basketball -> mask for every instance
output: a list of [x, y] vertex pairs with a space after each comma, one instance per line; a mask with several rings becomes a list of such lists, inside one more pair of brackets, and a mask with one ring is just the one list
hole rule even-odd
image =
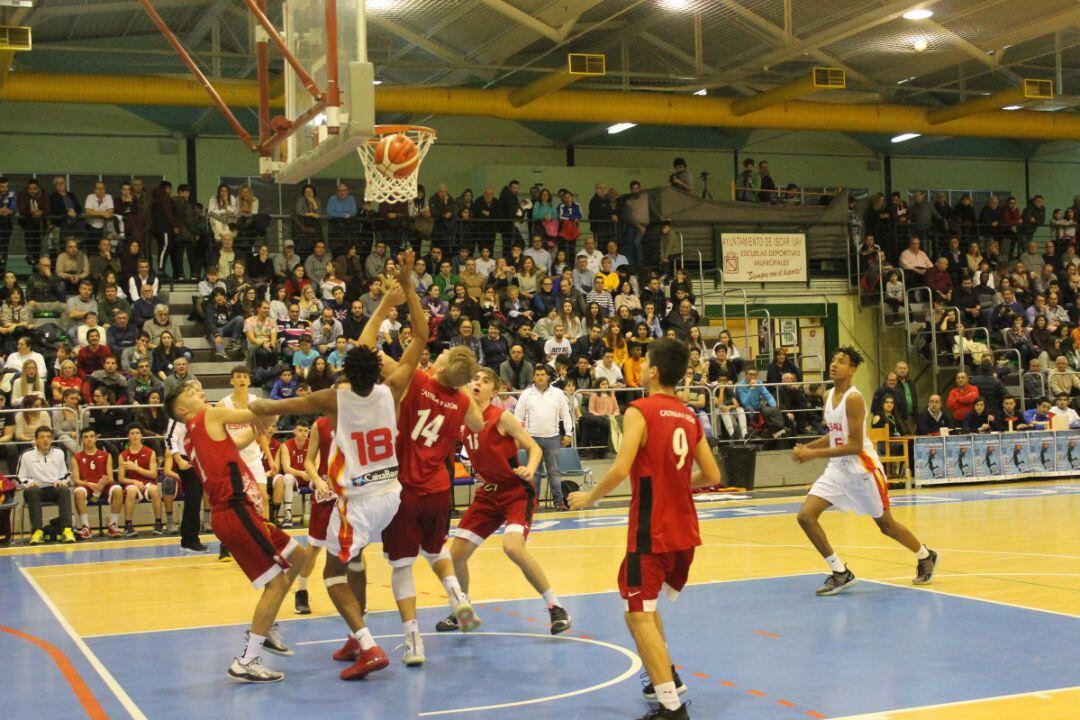
[[375, 150], [375, 167], [387, 177], [396, 178], [404, 178], [413, 173], [420, 162], [420, 158], [417, 147], [414, 141], [404, 134], [397, 133], [383, 137], [377, 143]]

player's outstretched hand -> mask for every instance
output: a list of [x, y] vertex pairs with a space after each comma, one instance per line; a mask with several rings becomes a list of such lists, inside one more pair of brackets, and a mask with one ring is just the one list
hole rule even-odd
[[527, 466], [520, 466], [514, 469], [514, 473], [519, 477], [531, 483], [533, 479], [533, 473], [528, 470]]
[[411, 248], [402, 253], [402, 262], [399, 269], [398, 278], [400, 282], [404, 282], [404, 279], [409, 278], [413, 270], [415, 259], [415, 251]]
[[387, 294], [387, 300], [391, 305], [396, 307], [405, 303], [404, 291], [401, 283], [397, 280], [393, 278], [387, 278], [384, 282], [384, 290]]
[[811, 458], [811, 454], [806, 445], [796, 444], [792, 451], [793, 458], [797, 463], [801, 463], [805, 462]]
[[588, 509], [594, 505], [591, 501], [590, 493], [579, 491], [570, 493], [567, 498], [568, 505], [570, 510], [579, 510]]

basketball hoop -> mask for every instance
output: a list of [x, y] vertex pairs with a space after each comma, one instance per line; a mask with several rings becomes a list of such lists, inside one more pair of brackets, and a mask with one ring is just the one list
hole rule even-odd
[[[435, 130], [427, 127], [411, 125], [380, 125], [375, 128], [376, 134], [357, 149], [365, 170], [366, 185], [365, 190], [365, 200], [371, 202], [386, 202], [395, 203], [411, 201], [416, 198], [419, 166], [436, 138]], [[387, 157], [377, 158], [377, 152], [384, 141], [389, 142], [395, 135], [402, 135], [409, 140], [416, 151], [400, 163], [401, 169], [396, 171]], [[404, 142], [404, 146], [409, 147], [409, 142]]]

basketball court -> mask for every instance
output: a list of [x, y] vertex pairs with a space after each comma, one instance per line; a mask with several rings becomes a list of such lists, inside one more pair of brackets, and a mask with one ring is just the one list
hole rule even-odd
[[[311, 581], [313, 615], [297, 619], [287, 600], [280, 627], [296, 656], [269, 659], [270, 666], [287, 672], [286, 683], [264, 687], [234, 686], [225, 677], [223, 662], [239, 651], [256, 594], [235, 567], [208, 557], [181, 556], [174, 541], [92, 542], [69, 551], [16, 548], [0, 552], [0, 603], [5, 609], [0, 645], [8, 663], [6, 706], [12, 717], [183, 718], [202, 716], [262, 717], [304, 714], [315, 700], [322, 717], [463, 718], [627, 718], [647, 710], [640, 693], [641, 665], [623, 623], [614, 577], [625, 546], [625, 508], [540, 516], [529, 542], [575, 621], [565, 636], [550, 637], [542, 604], [492, 540], [472, 560], [473, 593], [484, 623], [476, 634], [436, 634], [433, 625], [446, 614], [446, 597], [430, 573], [416, 573], [428, 659], [424, 668], [405, 668], [396, 650], [390, 669], [363, 682], [343, 683], [331, 655], [346, 633], [318, 579]], [[846, 595], [815, 598], [823, 566], [794, 521], [800, 498], [736, 497], [699, 506], [703, 538], [687, 590], [676, 604], [662, 602], [666, 628], [697, 716], [762, 720], [805, 718], [1071, 718], [1080, 692], [1073, 670], [1080, 662], [1080, 555], [1074, 553], [1080, 534], [1071, 520], [1080, 510], [1080, 483], [1065, 482], [895, 494], [895, 515], [939, 549], [944, 562], [931, 587], [913, 588], [911, 554], [881, 537], [869, 519], [829, 512], [824, 522], [861, 582]], [[368, 549], [370, 626], [390, 651], [401, 633], [389, 586], [389, 570], [376, 544]]]

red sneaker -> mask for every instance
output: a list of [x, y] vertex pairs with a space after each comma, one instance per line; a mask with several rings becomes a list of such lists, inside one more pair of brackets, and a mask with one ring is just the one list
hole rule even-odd
[[370, 673], [386, 668], [389, 664], [389, 659], [380, 647], [376, 646], [368, 650], [360, 652], [359, 657], [353, 665], [341, 672], [340, 677], [344, 680], [357, 680], [365, 678]]
[[87, 540], [91, 539], [92, 535], [91, 528], [87, 525], [83, 525], [77, 533], [80, 539]]
[[350, 635], [344, 645], [338, 650], [333, 653], [333, 659], [337, 661], [346, 662], [354, 662], [359, 659], [361, 652], [360, 644], [355, 638]]

